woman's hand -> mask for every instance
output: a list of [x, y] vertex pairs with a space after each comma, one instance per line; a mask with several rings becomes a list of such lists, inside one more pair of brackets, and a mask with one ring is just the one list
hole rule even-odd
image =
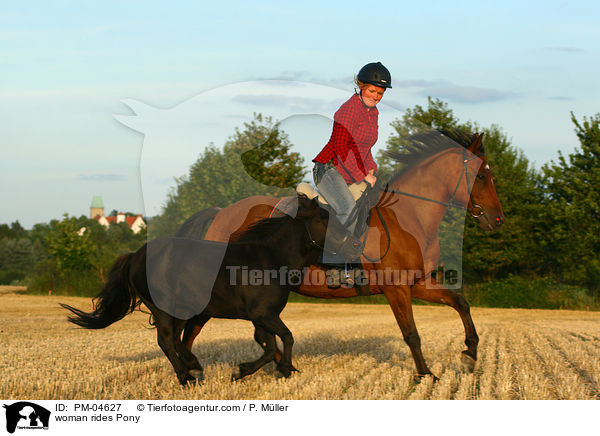
[[372, 173], [374, 172], [369, 172], [365, 178], [364, 179], [365, 181], [371, 185], [372, 188], [376, 182], [376, 176]]

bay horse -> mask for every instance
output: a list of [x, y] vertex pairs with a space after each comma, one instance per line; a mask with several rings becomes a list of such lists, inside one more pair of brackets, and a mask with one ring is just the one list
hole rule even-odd
[[[277, 376], [289, 377], [294, 368], [292, 362], [293, 336], [279, 316], [286, 305], [292, 281], [292, 273], [297, 276], [293, 281], [302, 282], [302, 269], [317, 261], [322, 252], [326, 234], [339, 254], [346, 256], [360, 256], [361, 242], [348, 232], [336, 218], [314, 200], [299, 196], [297, 215], [268, 218], [255, 222], [239, 240], [229, 244], [180, 238], [161, 238], [151, 241], [136, 252], [121, 256], [113, 265], [107, 282], [95, 300], [94, 311], [87, 313], [65, 304], [60, 304], [72, 313], [69, 321], [88, 329], [105, 328], [132, 312], [143, 302], [150, 310], [157, 329], [158, 344], [171, 363], [181, 384], [203, 380], [203, 369], [195, 355], [181, 343], [181, 335], [188, 318], [201, 319], [219, 318], [251, 320], [255, 327], [255, 339], [264, 349], [263, 355], [255, 361], [242, 363], [233, 371], [232, 379], [239, 379], [255, 372], [276, 356], [276, 334], [283, 341], [283, 354], [277, 366]], [[216, 273], [214, 258], [223, 259]]]
[[[413, 318], [412, 298], [450, 306], [458, 312], [464, 326], [466, 350], [461, 352], [461, 363], [467, 371], [473, 372], [476, 362], [479, 339], [470, 312], [470, 306], [462, 295], [443, 286], [431, 275], [439, 263], [440, 249], [438, 229], [448, 208], [455, 207], [468, 211], [484, 231], [494, 231], [501, 227], [505, 219], [494, 185], [490, 168], [486, 158], [482, 142], [483, 134], [471, 134], [459, 129], [431, 131], [411, 137], [413, 147], [406, 153], [387, 153], [390, 157], [405, 164], [404, 168], [395, 173], [380, 194], [379, 205], [371, 209], [365, 247], [361, 259], [366, 277], [387, 268], [420, 272], [421, 279], [399, 283], [369, 283], [372, 294], [384, 294], [414, 359], [418, 378], [432, 374], [423, 357], [420, 338]], [[215, 209], [203, 215], [203, 225], [212, 220], [204, 239], [220, 241], [236, 240], [255, 221], [271, 213], [280, 199], [263, 196], [252, 196], [222, 209]], [[328, 288], [326, 284], [312, 283], [307, 280], [292, 290], [302, 295], [327, 299], [356, 297], [358, 292], [352, 287]], [[207, 319], [190, 320], [184, 331], [183, 342], [189, 350]], [[187, 237], [202, 238], [202, 234], [185, 231], [195, 223], [193, 218], [179, 231]], [[316, 264], [310, 266], [310, 271], [321, 270], [323, 266]], [[277, 349], [276, 362], [282, 353]]]

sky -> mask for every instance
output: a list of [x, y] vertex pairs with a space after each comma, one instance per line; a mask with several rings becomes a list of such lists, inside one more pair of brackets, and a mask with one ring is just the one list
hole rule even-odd
[[[570, 118], [571, 111], [580, 119], [600, 112], [599, 2], [385, 2], [366, 7], [364, 2], [154, 2], [143, 1], [112, 2], [7, 2], [0, 12], [0, 224], [18, 220], [24, 227], [68, 215], [88, 214], [93, 195], [101, 195], [106, 208], [152, 215], [159, 213], [168, 191], [211, 141], [219, 146], [256, 111], [291, 119], [282, 123], [307, 165], [327, 141], [334, 103], [353, 93], [352, 78], [363, 64], [381, 60], [392, 73], [393, 88], [386, 92], [380, 108], [380, 138], [373, 151], [385, 146], [383, 119], [399, 117], [406, 108], [427, 104], [427, 95], [447, 102], [461, 121], [477, 121], [481, 126], [499, 125], [536, 168], [558, 157], [559, 150], [568, 155], [578, 145]], [[142, 177], [152, 169], [143, 163], [150, 137], [123, 120], [149, 108], [171, 114], [197, 101], [207, 105], [199, 113], [225, 113], [189, 145], [186, 153], [172, 152], [170, 142], [153, 142], [164, 149], [165, 160], [175, 154], [182, 160], [156, 179], [163, 187], [144, 192]], [[241, 97], [269, 80], [304, 84], [306, 95], [293, 97], [302, 102], [282, 111], [277, 97], [285, 94], [282, 88], [251, 99]], [[226, 94], [230, 89], [240, 89], [240, 95]]]

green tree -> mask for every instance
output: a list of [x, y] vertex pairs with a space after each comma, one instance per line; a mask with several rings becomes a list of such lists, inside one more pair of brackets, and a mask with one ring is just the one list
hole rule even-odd
[[289, 195], [292, 187], [296, 186], [304, 177], [303, 159], [298, 153], [290, 151], [292, 146], [287, 135], [280, 130], [270, 117], [264, 117], [260, 114], [255, 114], [254, 119], [241, 130], [237, 128], [221, 150], [211, 144], [191, 167], [188, 175], [177, 179], [177, 187], [169, 194], [161, 215], [152, 219], [149, 231], [152, 237], [172, 234], [190, 216], [202, 209], [214, 206], [223, 207], [252, 195], [267, 195], [276, 196]]
[[479, 227], [479, 223], [468, 217], [466, 222], [464, 244], [464, 265], [468, 278], [474, 280], [482, 278], [488, 280], [509, 274], [540, 272], [544, 269], [542, 259], [544, 247], [540, 242], [543, 238], [543, 224], [539, 219], [542, 212], [541, 193], [538, 188], [540, 177], [521, 150], [511, 145], [510, 140], [499, 126], [493, 125], [488, 128], [480, 128], [473, 124], [468, 129], [484, 134], [483, 143], [487, 160], [491, 167], [496, 191], [506, 219], [500, 231], [492, 233], [484, 233]]
[[0, 284], [9, 284], [15, 280], [22, 280], [30, 273], [34, 265], [39, 258], [41, 251], [41, 247], [38, 241], [32, 242], [28, 238], [12, 239], [5, 238], [0, 240]]
[[395, 170], [399, 169], [398, 164], [385, 154], [386, 151], [401, 152], [406, 151], [411, 145], [408, 137], [419, 133], [423, 133], [432, 129], [445, 129], [455, 127], [465, 127], [460, 125], [459, 121], [447, 104], [441, 100], [428, 97], [428, 104], [427, 108], [417, 105], [413, 108], [408, 108], [401, 119], [395, 119], [391, 124], [395, 131], [386, 142], [387, 145], [385, 150], [380, 150], [377, 156], [378, 170], [378, 176], [387, 179]]
[[15, 239], [24, 238], [27, 236], [27, 233], [18, 220], [9, 225], [5, 224], [0, 224], [0, 239], [5, 238]]
[[91, 268], [92, 265], [91, 260], [94, 249], [88, 231], [80, 232], [82, 228], [75, 217], [70, 218], [65, 214], [64, 219], [57, 224], [53, 232], [49, 233], [46, 240], [47, 250], [50, 256], [53, 260], [60, 271], [82, 271]]
[[600, 294], [600, 118], [600, 114], [590, 117], [585, 117], [580, 123], [572, 112], [571, 117], [580, 146], [566, 158], [559, 151], [558, 162], [551, 161], [543, 167], [545, 193], [544, 202], [545, 220], [549, 223], [546, 235], [547, 247], [545, 258], [552, 270], [568, 281], [584, 285], [596, 291], [596, 295]]

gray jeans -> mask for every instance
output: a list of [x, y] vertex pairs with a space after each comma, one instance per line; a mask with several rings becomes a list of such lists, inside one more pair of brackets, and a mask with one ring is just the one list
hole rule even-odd
[[[320, 193], [331, 207], [336, 211], [337, 217], [342, 224], [346, 225], [346, 222], [352, 210], [354, 209], [356, 202], [349, 190], [346, 182], [336, 168], [331, 168], [324, 173], [317, 187]], [[327, 264], [336, 264], [343, 263], [347, 260], [341, 256], [332, 254], [327, 252], [337, 248], [328, 246], [329, 238], [326, 237], [325, 244], [325, 251], [323, 255], [323, 262]], [[353, 233], [356, 222], [346, 226], [349, 232]]]

